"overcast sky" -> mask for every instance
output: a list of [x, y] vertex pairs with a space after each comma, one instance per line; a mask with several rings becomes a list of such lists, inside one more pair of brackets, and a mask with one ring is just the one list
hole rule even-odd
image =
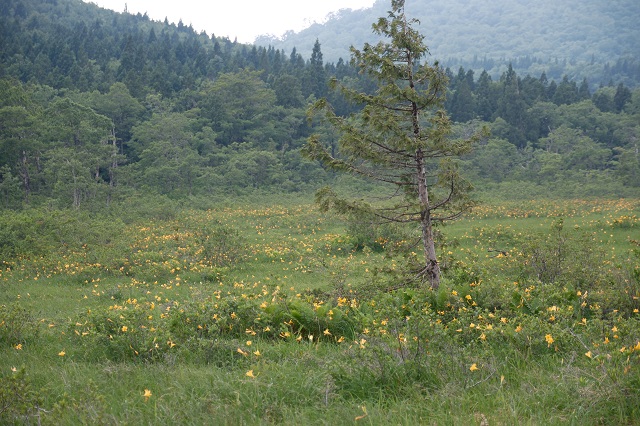
[[209, 35], [226, 36], [233, 40], [237, 37], [239, 42], [252, 43], [257, 36], [264, 34], [279, 36], [289, 30], [300, 31], [315, 22], [322, 22], [328, 13], [347, 8], [356, 9], [372, 6], [376, 0], [83, 0], [119, 12], [124, 11], [126, 3], [129, 13], [147, 13], [152, 20], [163, 20], [166, 16], [169, 21], [177, 24], [180, 18], [187, 27], [190, 23], [196, 31], [205, 30]]

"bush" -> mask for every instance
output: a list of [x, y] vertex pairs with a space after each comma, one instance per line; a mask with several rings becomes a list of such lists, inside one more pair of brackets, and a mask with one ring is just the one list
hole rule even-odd
[[18, 213], [14, 212], [4, 211], [0, 216], [0, 257], [6, 260], [14, 259], [24, 257], [35, 257], [47, 253], [50, 249], [56, 245], [56, 239], [53, 231], [54, 227], [51, 221], [50, 216], [38, 211], [25, 211]]
[[31, 339], [35, 339], [39, 333], [39, 323], [35, 317], [28, 311], [16, 303], [8, 305], [0, 305], [0, 345], [14, 346], [25, 343]]
[[353, 316], [349, 316], [342, 308], [328, 304], [310, 304], [301, 300], [283, 300], [272, 303], [260, 303], [255, 300], [244, 300], [240, 302], [222, 299], [188, 304], [169, 312], [170, 333], [176, 342], [187, 343], [194, 339], [215, 339], [222, 337], [242, 338], [248, 336], [256, 336], [264, 339], [297, 338], [308, 339], [311, 335], [315, 341], [334, 341], [340, 338], [353, 338], [355, 323]]
[[246, 253], [246, 246], [244, 239], [236, 229], [224, 225], [217, 220], [212, 223], [208, 223], [201, 227], [197, 228], [194, 232], [197, 243], [202, 246], [202, 250], [201, 254], [206, 262], [217, 267], [225, 267], [234, 265], [244, 257]]
[[5, 424], [31, 424], [31, 417], [38, 417], [37, 423], [40, 424], [40, 414], [39, 407], [42, 399], [37, 391], [33, 390], [31, 384], [24, 367], [12, 371], [9, 375], [4, 372], [0, 373], [0, 423]]
[[123, 361], [130, 360], [134, 361], [151, 362], [163, 360], [165, 356], [175, 345], [172, 341], [167, 331], [160, 327], [153, 314], [158, 312], [151, 311], [141, 305], [131, 304], [131, 306], [113, 306], [105, 312], [91, 312], [81, 315], [72, 326], [69, 334], [75, 338], [88, 357], [100, 359], [104, 358], [114, 361]]
[[389, 223], [380, 223], [379, 219], [372, 215], [360, 213], [358, 214], [352, 214], [347, 217], [347, 237], [344, 241], [349, 245], [350, 250], [360, 251], [367, 248], [374, 252], [381, 252], [385, 250], [392, 250], [400, 248], [407, 240], [406, 230], [397, 224]]

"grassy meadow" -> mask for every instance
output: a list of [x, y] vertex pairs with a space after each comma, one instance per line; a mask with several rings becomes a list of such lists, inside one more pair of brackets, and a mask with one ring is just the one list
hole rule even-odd
[[413, 287], [404, 280], [419, 255], [399, 230], [377, 230], [319, 212], [313, 204], [220, 206], [212, 209], [170, 207], [145, 210], [138, 206], [110, 216], [36, 210], [0, 216], [0, 424], [248, 424], [553, 425], [640, 424], [640, 200], [549, 200], [479, 205], [472, 215], [440, 229], [439, 255], [446, 274], [438, 291]]

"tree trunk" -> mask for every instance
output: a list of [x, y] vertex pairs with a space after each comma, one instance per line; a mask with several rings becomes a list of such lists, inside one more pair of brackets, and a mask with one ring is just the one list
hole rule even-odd
[[27, 152], [23, 150], [22, 157], [21, 166], [21, 170], [22, 184], [24, 192], [24, 199], [25, 203], [29, 204], [31, 190], [30, 177], [28, 166]]
[[417, 174], [418, 184], [418, 195], [422, 209], [421, 214], [422, 239], [425, 256], [425, 266], [420, 275], [427, 276], [433, 289], [438, 289], [440, 282], [440, 268], [437, 259], [435, 248], [434, 236], [431, 218], [430, 205], [424, 162], [424, 153], [419, 149], [416, 153]]
[[422, 216], [422, 236], [425, 254], [425, 263], [424, 274], [428, 277], [432, 289], [439, 289], [441, 271], [436, 257], [434, 237], [430, 214], [429, 210], [426, 210]]

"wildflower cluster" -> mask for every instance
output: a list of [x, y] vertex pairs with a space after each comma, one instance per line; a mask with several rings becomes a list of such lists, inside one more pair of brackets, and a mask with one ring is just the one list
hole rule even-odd
[[[414, 287], [402, 280], [404, 263], [418, 256], [410, 251], [395, 251], [397, 242], [377, 236], [372, 241], [385, 249], [381, 253], [366, 246], [358, 248], [344, 230], [309, 208], [225, 209], [214, 211], [185, 211], [166, 219], [126, 225], [110, 244], [67, 247], [40, 259], [4, 262], [0, 280], [7, 283], [17, 302], [0, 306], [0, 339], [11, 359], [27, 358], [39, 331], [47, 336], [49, 358], [65, 367], [77, 360], [100, 363], [109, 360], [124, 364], [159, 363], [169, 366], [182, 362], [220, 366], [232, 372], [243, 386], [259, 387], [274, 378], [288, 350], [304, 359], [298, 368], [321, 368], [323, 395], [329, 400], [334, 393], [365, 400], [382, 392], [401, 396], [412, 389], [428, 392], [449, 387], [471, 388], [485, 382], [499, 389], [515, 381], [512, 376], [515, 364], [534, 362], [541, 365], [562, 365], [597, 376], [605, 385], [631, 396], [640, 370], [640, 252], [634, 235], [614, 220], [633, 216], [628, 201], [599, 205], [578, 201], [556, 208], [544, 203], [552, 218], [534, 217], [540, 207], [532, 204], [483, 213], [510, 220], [470, 219], [462, 226], [448, 228], [450, 239], [442, 243], [444, 278], [438, 291]], [[63, 318], [36, 318], [28, 308], [36, 291], [71, 298]], [[158, 387], [146, 382], [135, 388], [136, 401], [159, 402], [164, 398]]]

